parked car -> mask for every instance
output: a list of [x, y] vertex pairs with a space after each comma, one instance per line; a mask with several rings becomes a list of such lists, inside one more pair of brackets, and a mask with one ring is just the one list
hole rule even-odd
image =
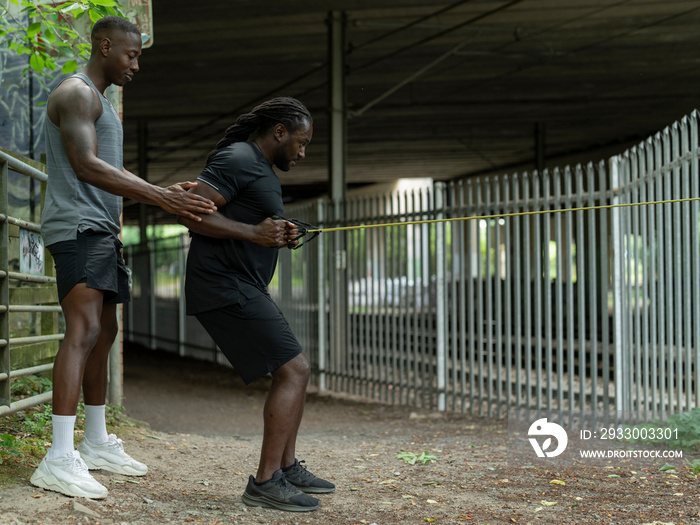
[[424, 286], [421, 277], [415, 280], [404, 276], [390, 278], [376, 279], [369, 277], [365, 277], [350, 281], [348, 287], [349, 304], [351, 308], [382, 307], [421, 307], [429, 305], [431, 296], [434, 296], [434, 279], [430, 280], [430, 285]]

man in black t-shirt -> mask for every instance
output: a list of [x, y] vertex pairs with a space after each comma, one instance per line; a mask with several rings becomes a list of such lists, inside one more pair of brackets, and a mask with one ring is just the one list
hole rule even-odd
[[266, 292], [276, 266], [279, 248], [294, 243], [299, 231], [292, 222], [271, 219], [283, 213], [281, 185], [272, 165], [285, 172], [303, 158], [313, 132], [312, 118], [307, 109], [296, 99], [281, 97], [263, 103], [241, 117], [231, 126], [210, 155], [193, 192], [213, 201], [219, 210], [197, 222], [184, 218], [179, 221], [190, 229], [192, 237], [187, 264], [186, 286], [187, 314], [196, 316], [247, 384], [271, 372], [272, 382], [264, 410], [264, 436], [257, 475], [250, 477], [242, 499], [248, 505], [269, 507], [290, 511], [312, 511], [318, 508], [319, 500], [305, 494], [334, 492], [334, 485], [313, 475], [296, 458], [296, 438], [302, 417], [309, 374], [309, 362], [282, 313]]

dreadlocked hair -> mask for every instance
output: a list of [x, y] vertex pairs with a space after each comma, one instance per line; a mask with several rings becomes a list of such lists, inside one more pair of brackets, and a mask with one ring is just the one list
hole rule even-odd
[[236, 122], [227, 129], [222, 139], [217, 143], [215, 148], [207, 157], [207, 164], [213, 159], [217, 152], [233, 143], [246, 141], [252, 133], [263, 134], [279, 123], [283, 124], [291, 134], [306, 122], [312, 123], [312, 117], [307, 108], [299, 101], [290, 97], [277, 97], [262, 103], [254, 108], [251, 112], [240, 115]]

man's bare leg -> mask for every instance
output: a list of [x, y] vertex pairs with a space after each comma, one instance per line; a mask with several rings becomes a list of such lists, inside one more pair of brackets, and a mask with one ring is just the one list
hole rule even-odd
[[314, 511], [321, 505], [319, 500], [303, 492], [292, 484], [282, 469], [283, 454], [289, 450], [288, 443], [297, 434], [310, 371], [308, 358], [304, 354], [300, 354], [273, 372], [273, 382], [264, 407], [264, 432], [259, 467], [256, 477], [251, 476], [241, 499], [246, 505], [269, 507], [286, 511], [303, 512]]
[[118, 326], [116, 314], [116, 305], [112, 304], [103, 306], [100, 322], [100, 334], [86, 361], [82, 384], [84, 401], [86, 405], [105, 405], [108, 382], [108, 367], [109, 353], [118, 332]]
[[272, 373], [273, 381], [264, 408], [264, 430], [260, 461], [256, 479], [259, 484], [272, 478], [274, 472], [287, 465], [282, 465], [283, 461], [289, 459], [283, 454], [292, 452], [292, 459], [288, 464], [294, 463], [294, 445], [290, 446], [290, 439], [296, 439], [305, 400], [306, 389], [310, 373], [310, 368], [308, 359], [304, 354], [300, 354]]
[[88, 288], [85, 283], [79, 283], [68, 293], [61, 303], [66, 322], [66, 330], [65, 335], [55, 359], [53, 373], [53, 414], [58, 415], [75, 415], [84, 378], [84, 373], [91, 351], [100, 337], [103, 305], [103, 291]]
[[[302, 354], [307, 379], [300, 388], [301, 394], [297, 397], [293, 397], [291, 393], [285, 393], [284, 389], [276, 386], [274, 381], [265, 409], [265, 427], [261, 460], [256, 481], [260, 483], [271, 478], [276, 470], [281, 469], [286, 482], [307, 493], [317, 494], [334, 492], [335, 488], [334, 484], [313, 474], [303, 465], [304, 461], [297, 462], [296, 451], [296, 441], [304, 411], [309, 365], [308, 359]], [[285, 416], [283, 425], [276, 415], [275, 408]], [[288, 403], [279, 403], [279, 399], [291, 401]]]
[[35, 486], [59, 492], [71, 496], [101, 499], [107, 496], [108, 490], [91, 476], [80, 456], [74, 449], [73, 435], [76, 411], [87, 361], [93, 348], [100, 337], [103, 295], [101, 291], [90, 289], [83, 283], [79, 283], [68, 294], [61, 303], [66, 321], [66, 333], [54, 363], [53, 418], [53, 443], [50, 451], [31, 476], [30, 481]]
[[296, 422], [293, 426], [293, 430], [288, 439], [282, 455], [281, 467], [287, 467], [293, 465], [296, 459], [296, 445], [297, 437], [303, 416], [306, 398], [305, 394], [301, 401], [296, 419]]
[[94, 444], [99, 444], [107, 442], [109, 438], [107, 431], [105, 414], [106, 408], [106, 399], [108, 383], [108, 368], [109, 354], [118, 332], [118, 326], [116, 314], [116, 305], [104, 305], [100, 322], [101, 328], [99, 337], [87, 360], [83, 376], [83, 396], [85, 404], [85, 439]]

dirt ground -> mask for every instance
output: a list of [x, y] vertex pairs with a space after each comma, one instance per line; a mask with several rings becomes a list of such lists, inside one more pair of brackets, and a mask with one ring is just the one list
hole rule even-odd
[[[655, 464], [644, 468], [622, 462], [607, 466], [558, 469], [508, 467], [507, 460], [507, 422], [467, 416], [438, 414], [420, 410], [343, 400], [310, 393], [297, 451], [311, 471], [336, 483], [336, 493], [320, 496], [322, 506], [313, 513], [290, 513], [244, 506], [240, 497], [249, 475], [255, 472], [261, 439], [261, 414], [268, 383], [264, 380], [246, 388], [230, 368], [131, 347], [125, 351], [125, 403], [127, 416], [148, 423], [122, 432], [128, 453], [149, 465], [149, 475], [140, 479], [98, 472], [94, 476], [111, 490], [107, 500], [73, 499], [32, 487], [26, 479], [12, 487], [0, 488], [0, 525], [19, 524], [229, 524], [476, 524], [700, 524], [700, 493], [697, 479], [685, 468], [661, 472]], [[439, 459], [427, 465], [408, 465], [395, 456], [404, 450], [418, 454], [426, 451]]]

